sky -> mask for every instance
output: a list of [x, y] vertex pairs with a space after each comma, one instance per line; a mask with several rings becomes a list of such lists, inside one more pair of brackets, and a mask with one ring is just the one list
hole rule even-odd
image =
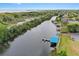
[[79, 3], [0, 3], [0, 10], [4, 10], [2, 9], [7, 10], [21, 10], [26, 9], [24, 10], [31, 9], [43, 9], [41, 10], [48, 9], [79, 9]]

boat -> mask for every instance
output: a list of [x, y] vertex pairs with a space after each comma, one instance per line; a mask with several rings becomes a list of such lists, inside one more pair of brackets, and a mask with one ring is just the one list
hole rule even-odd
[[50, 38], [50, 47], [56, 47], [57, 44], [59, 39], [58, 36], [54, 36]]
[[50, 47], [55, 48], [57, 44], [59, 39], [58, 36], [53, 36], [48, 40], [42, 39], [43, 42], [46, 43], [44, 42], [49, 42], [50, 43]]

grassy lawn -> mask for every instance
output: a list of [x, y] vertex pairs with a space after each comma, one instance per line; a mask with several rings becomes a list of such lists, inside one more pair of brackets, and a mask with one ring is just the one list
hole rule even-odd
[[56, 54], [62, 56], [67, 56], [65, 55], [70, 56], [75, 56], [79, 55], [79, 41], [73, 41], [70, 36], [69, 34], [61, 34], [60, 37], [60, 41], [58, 46], [57, 47]]

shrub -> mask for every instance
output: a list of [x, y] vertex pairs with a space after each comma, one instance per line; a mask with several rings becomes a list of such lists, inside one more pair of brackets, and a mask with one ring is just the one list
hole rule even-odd
[[74, 33], [79, 32], [79, 23], [69, 23], [67, 26], [67, 27], [69, 31], [70, 32]]

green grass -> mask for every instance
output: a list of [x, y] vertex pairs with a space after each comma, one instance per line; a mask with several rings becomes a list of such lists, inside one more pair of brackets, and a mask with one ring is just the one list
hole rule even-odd
[[[79, 56], [79, 41], [76, 41], [72, 40], [72, 39], [69, 33], [63, 34], [62, 32], [59, 36], [59, 41], [56, 47], [56, 50], [52, 51], [51, 51], [50, 55], [57, 56]], [[66, 32], [67, 32], [67, 28], [66, 29], [62, 29]], [[64, 26], [63, 28], [65, 28]], [[61, 30], [61, 31], [62, 31], [63, 30]]]
[[61, 34], [60, 37], [60, 41], [58, 47], [57, 45], [56, 55], [65, 56], [77, 56], [78, 55], [79, 57], [79, 41], [73, 41], [70, 36], [69, 34]]

